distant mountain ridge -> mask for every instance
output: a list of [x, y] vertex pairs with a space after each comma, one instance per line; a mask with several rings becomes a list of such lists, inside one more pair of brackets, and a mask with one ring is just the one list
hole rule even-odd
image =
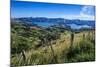
[[34, 22], [40, 22], [47, 23], [45, 22], [52, 23], [56, 23], [60, 25], [74, 24], [79, 25], [87, 25], [92, 27], [95, 28], [95, 21], [93, 20], [83, 20], [75, 19], [73, 20], [61, 18], [53, 18], [39, 17], [25, 17], [21, 18], [13, 18], [13, 20], [20, 22], [22, 21], [28, 24], [33, 24], [34, 26]]

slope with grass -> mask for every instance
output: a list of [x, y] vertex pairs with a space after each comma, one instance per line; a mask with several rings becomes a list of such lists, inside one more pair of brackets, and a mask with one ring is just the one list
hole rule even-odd
[[[75, 62], [88, 61], [94, 61], [95, 59], [95, 47], [94, 43], [95, 45], [94, 41], [95, 43], [95, 39], [94, 35], [95, 37], [94, 31], [85, 31], [75, 34], [74, 32], [73, 44], [71, 49], [70, 50], [71, 42], [72, 42], [71, 39], [71, 34], [72, 32], [65, 30], [67, 31], [65, 31], [61, 33], [60, 33], [59, 37], [60, 36], [58, 39], [54, 40], [51, 41], [46, 43], [46, 46], [40, 46], [40, 47], [36, 49], [32, 48], [27, 50], [26, 52], [25, 50], [24, 56], [25, 54], [25, 59], [23, 55], [22, 57], [22, 53], [15, 54], [14, 57], [11, 57], [11, 64], [15, 66], [24, 65], [33, 65], [48, 64], [63, 63]], [[37, 42], [39, 42], [38, 40]]]

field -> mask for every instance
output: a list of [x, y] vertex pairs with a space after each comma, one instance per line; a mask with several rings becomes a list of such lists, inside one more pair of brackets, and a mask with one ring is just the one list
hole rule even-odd
[[54, 27], [46, 29], [39, 28], [35, 27], [29, 28], [31, 27], [21, 24], [12, 23], [11, 26], [12, 26], [11, 31], [11, 61], [11, 65], [14, 66], [19, 66], [36, 65], [49, 64], [66, 63], [77, 62], [94, 61], [95, 59], [95, 30], [85, 30], [78, 32], [73, 31], [65, 29], [60, 28], [58, 27]]

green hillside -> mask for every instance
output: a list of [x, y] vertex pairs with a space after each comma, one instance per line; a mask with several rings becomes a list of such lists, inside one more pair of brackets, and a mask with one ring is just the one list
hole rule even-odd
[[49, 64], [64, 63], [77, 62], [94, 61], [95, 59], [95, 34], [94, 30], [90, 30], [78, 32], [79, 33], [72, 32], [69, 30], [67, 30], [55, 27], [48, 29], [44, 29], [36, 28], [35, 26], [35, 29], [31, 28], [30, 27], [19, 24], [12, 24], [11, 33], [11, 64], [13, 66], [31, 65], [34, 65]]

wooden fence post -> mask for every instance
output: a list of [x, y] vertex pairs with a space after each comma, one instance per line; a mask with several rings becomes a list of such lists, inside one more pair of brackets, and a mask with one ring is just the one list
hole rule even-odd
[[58, 62], [56, 57], [55, 54], [51, 41], [50, 39], [50, 46], [52, 53], [52, 54], [54, 58], [54, 63], [57, 63]]
[[74, 39], [74, 33], [71, 33], [71, 39], [70, 43], [71, 41], [70, 48], [71, 50], [73, 45]]
[[85, 39], [85, 34], [83, 32], [83, 42]]
[[25, 52], [26, 51], [22, 50], [22, 54], [24, 62], [26, 59]]

